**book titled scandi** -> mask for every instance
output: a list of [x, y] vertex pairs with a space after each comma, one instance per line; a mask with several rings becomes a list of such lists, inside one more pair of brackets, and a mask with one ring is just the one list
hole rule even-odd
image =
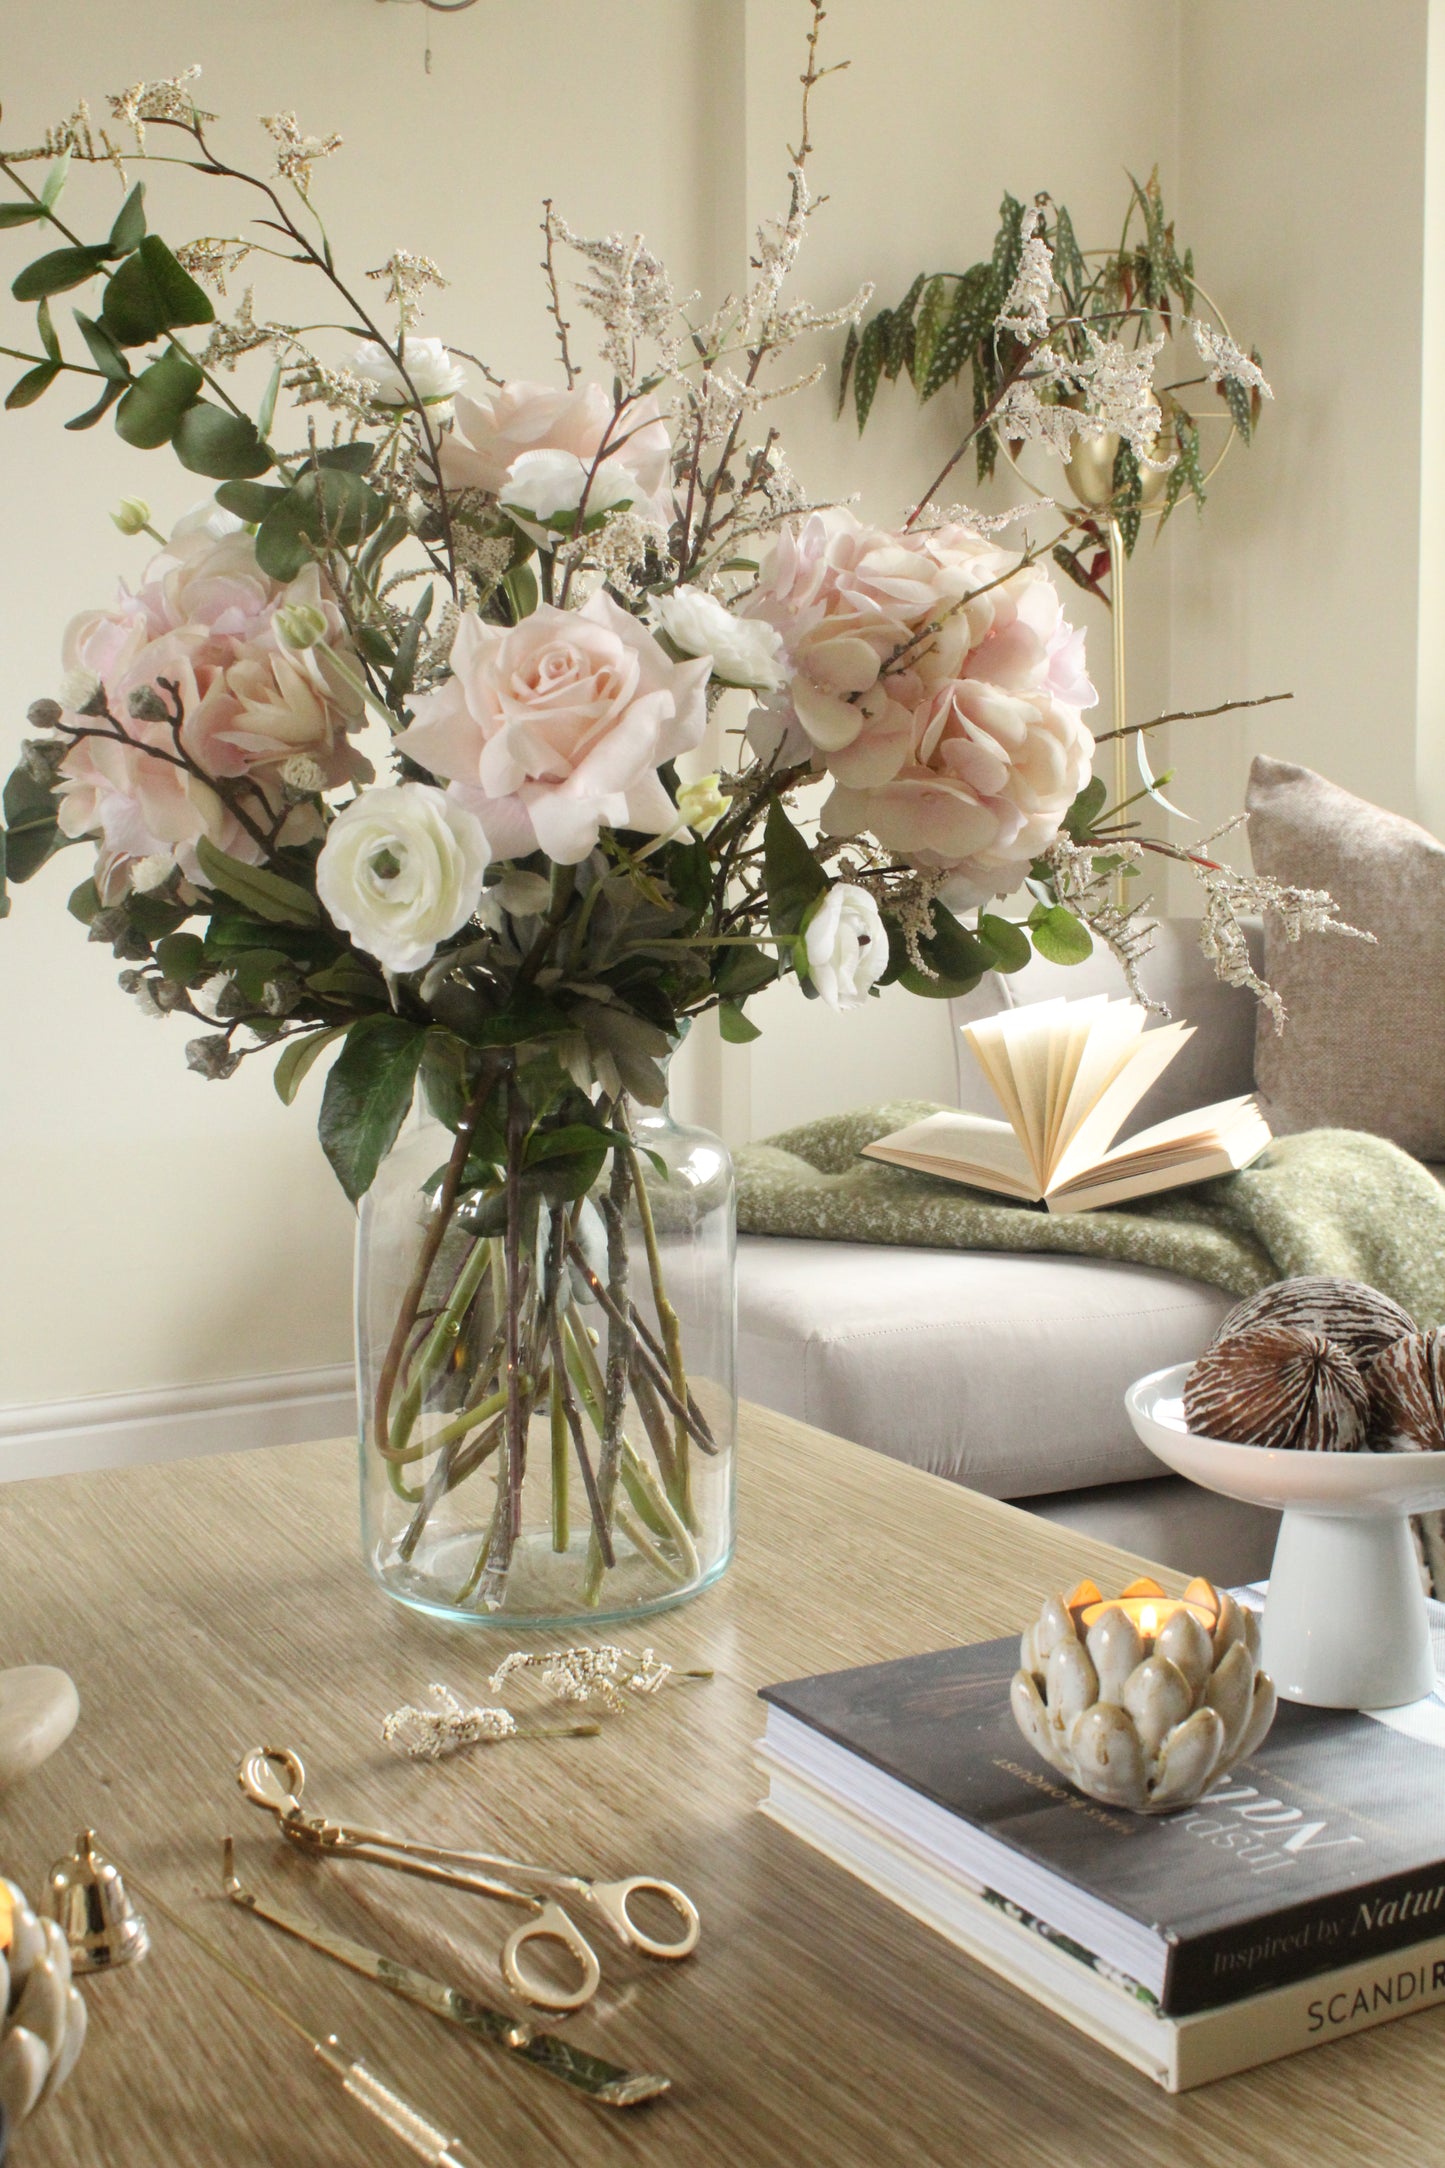
[[1084, 1211], [1239, 1170], [1253, 1162], [1271, 1141], [1271, 1132], [1253, 1096], [1245, 1095], [1171, 1117], [1116, 1143], [1120, 1130], [1193, 1033], [1193, 1026], [1174, 1022], [1146, 1030], [1147, 1012], [1135, 1001], [1099, 996], [1039, 1002], [964, 1026], [962, 1031], [1007, 1119], [1001, 1121], [963, 1112], [941, 1111], [865, 1146], [865, 1155], [1062, 1212]]
[[770, 1783], [765, 1812], [1170, 2090], [1183, 2089], [1445, 2001], [1445, 1747], [1356, 1714], [1284, 1704], [1264, 1745], [1194, 1808], [1163, 1817], [1135, 1817], [1081, 1797], [1029, 1755], [1013, 1724], [1007, 1695], [1019, 1647], [1014, 1638], [764, 1688], [769, 1713], [760, 1752]]

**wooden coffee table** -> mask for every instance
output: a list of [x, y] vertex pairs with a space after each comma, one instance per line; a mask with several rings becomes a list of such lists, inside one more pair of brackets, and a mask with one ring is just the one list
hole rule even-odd
[[[50, 1861], [87, 1825], [319, 2033], [334, 2031], [457, 2133], [481, 2164], [821, 2165], [826, 2168], [933, 2162], [993, 2168], [1426, 2168], [1445, 2159], [1445, 2011], [1432, 2011], [1174, 2100], [784, 1834], [757, 1812], [761, 1683], [1016, 1630], [1049, 1591], [1091, 1572], [1107, 1583], [1137, 1566], [1123, 1554], [781, 1417], [750, 1409], [742, 1425], [739, 1556], [714, 1591], [624, 1637], [717, 1675], [606, 1719], [597, 1739], [502, 1744], [429, 1767], [396, 1760], [378, 1742], [381, 1714], [440, 1679], [477, 1700], [512, 1635], [433, 1624], [382, 1598], [357, 1563], [353, 1449], [340, 1442], [20, 1484], [0, 1492], [0, 1663], [54, 1661], [79, 1682], [82, 1724], [58, 1757], [0, 1801], [0, 1868], [37, 1894]], [[668, 1968], [606, 1951], [600, 2001], [569, 2025], [578, 2044], [676, 2079], [671, 2098], [627, 2114], [600, 2110], [237, 1913], [218, 1893], [220, 1836], [234, 1830], [245, 1879], [338, 1929], [497, 1999], [496, 1950], [515, 1919], [500, 1907], [355, 1865], [316, 1864], [292, 1854], [233, 1784], [240, 1751], [264, 1741], [300, 1751], [322, 1812], [605, 1872], [646, 1869], [681, 1881], [700, 1905], [704, 1938], [693, 1962]], [[160, 1918], [143, 1965], [91, 1983], [92, 2039], [71, 2083], [16, 2139], [15, 2168], [150, 2168], [170, 2159], [226, 2168], [381, 2168], [408, 2155], [337, 2092], [294, 2039]]]

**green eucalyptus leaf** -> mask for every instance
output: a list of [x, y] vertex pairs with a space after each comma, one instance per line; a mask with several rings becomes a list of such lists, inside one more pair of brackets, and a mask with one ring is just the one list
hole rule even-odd
[[7, 411], [26, 407], [38, 400], [62, 372], [62, 364], [55, 361], [47, 361], [28, 370], [17, 380], [5, 398], [4, 404]]
[[991, 968], [1002, 973], [1012, 973], [1025, 967], [1030, 960], [1031, 948], [1027, 933], [1019, 925], [996, 914], [980, 912], [978, 923], [979, 937], [991, 953]]
[[130, 191], [113, 225], [106, 250], [112, 258], [127, 256], [139, 246], [146, 234], [146, 219], [144, 207], [145, 183], [137, 183]]
[[202, 836], [195, 847], [200, 875], [208, 886], [242, 905], [257, 918], [267, 922], [307, 926], [320, 924], [320, 907], [313, 893], [265, 868], [236, 860]]
[[129, 382], [132, 375], [131, 366], [115, 342], [99, 323], [78, 309], [73, 313], [93, 361], [107, 379], [122, 384]]
[[125, 389], [116, 414], [116, 430], [123, 440], [137, 448], [153, 449], [170, 442], [186, 409], [193, 404], [205, 379], [199, 367], [177, 348], [169, 348]]
[[75, 432], [89, 429], [96, 425], [123, 394], [125, 387], [124, 381], [107, 381], [103, 390], [93, 405], [78, 416], [73, 417], [63, 425], [67, 431]]
[[312, 462], [317, 468], [344, 471], [363, 476], [369, 473], [376, 455], [376, 445], [364, 440], [356, 440], [345, 444], [320, 449], [312, 455]]
[[36, 301], [83, 284], [100, 270], [105, 260], [105, 247], [83, 246], [69, 246], [45, 254], [22, 270], [12, 283], [12, 295], [18, 302]]
[[156, 960], [165, 978], [183, 986], [188, 986], [212, 974], [214, 967], [208, 957], [203, 939], [193, 933], [175, 932], [163, 936], [156, 946]]
[[360, 477], [342, 468], [305, 472], [263, 519], [256, 540], [257, 563], [272, 577], [287, 582], [332, 543], [353, 548], [387, 516], [387, 501], [369, 488]]
[[55, 854], [71, 840], [60, 833], [57, 822], [57, 799], [53, 787], [37, 780], [26, 768], [18, 767], [10, 775], [3, 788], [3, 814], [6, 833], [7, 876], [11, 882], [26, 882]]
[[0, 204], [0, 230], [6, 230], [41, 220], [45, 215], [43, 207], [26, 201], [22, 202]]
[[208, 297], [159, 237], [148, 233], [107, 282], [100, 322], [119, 347], [143, 346], [177, 328], [213, 323], [215, 312]]
[[319, 1121], [321, 1145], [348, 1198], [355, 1204], [366, 1193], [410, 1110], [426, 1037], [426, 1029], [391, 1015], [359, 1020], [348, 1029], [344, 1046], [328, 1075]]
[[60, 362], [62, 358], [60, 345], [55, 331], [49, 300], [44, 298], [37, 307], [37, 330], [45, 355], [53, 362]]
[[1064, 819], [1063, 828], [1073, 841], [1081, 843], [1086, 841], [1107, 802], [1108, 788], [1103, 778], [1095, 776], [1085, 785], [1071, 805]]
[[351, 1027], [339, 1025], [292, 1038], [278, 1057], [273, 1073], [273, 1081], [277, 1094], [285, 1105], [293, 1104], [301, 1084], [322, 1053]]
[[306, 984], [308, 991], [324, 998], [387, 1005], [386, 987], [378, 967], [347, 951], [323, 968], [307, 975]]
[[89, 925], [102, 907], [94, 877], [88, 877], [72, 891], [67, 902], [68, 912], [82, 923]]
[[247, 481], [224, 482], [215, 492], [216, 502], [249, 524], [259, 524], [287, 494], [287, 487]]
[[778, 966], [774, 957], [759, 947], [748, 945], [721, 949], [717, 952], [712, 981], [719, 993], [731, 1002], [740, 1002], [778, 977]]
[[1082, 963], [1092, 953], [1093, 941], [1088, 929], [1074, 914], [1061, 905], [1047, 906], [1039, 903], [1031, 914], [1028, 924], [1034, 947], [1047, 960], [1059, 965], [1070, 966]]
[[395, 663], [391, 671], [386, 692], [387, 705], [397, 709], [411, 691], [421, 642], [434, 600], [434, 586], [429, 582], [414, 608], [397, 646]]
[[275, 459], [248, 416], [237, 415], [207, 401], [198, 400], [180, 417], [172, 441], [179, 461], [187, 470], [210, 478], [230, 481], [253, 478], [272, 468]]
[[718, 1014], [720, 1035], [726, 1043], [747, 1044], [761, 1036], [761, 1029], [748, 1018], [741, 1007], [735, 1001], [725, 1000], [719, 1004]]

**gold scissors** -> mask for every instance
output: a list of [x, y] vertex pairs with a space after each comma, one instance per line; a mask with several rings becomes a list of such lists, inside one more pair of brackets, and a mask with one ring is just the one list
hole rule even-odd
[[[698, 1912], [684, 1892], [671, 1883], [641, 1874], [606, 1883], [494, 1854], [435, 1846], [305, 1813], [300, 1803], [306, 1777], [300, 1758], [288, 1749], [254, 1748], [242, 1757], [236, 1778], [247, 1799], [276, 1816], [282, 1834], [300, 1848], [319, 1856], [353, 1858], [526, 1908], [533, 1916], [513, 1931], [502, 1948], [500, 1963], [507, 1984], [528, 2004], [554, 2011], [572, 2011], [588, 2003], [600, 1985], [601, 1967], [595, 1951], [558, 1899], [564, 1897], [600, 1918], [621, 1944], [655, 1960], [676, 1961], [692, 1954], [701, 1933]], [[524, 1971], [519, 1958], [529, 1943], [560, 1943], [580, 1969], [580, 1983], [572, 1990], [556, 1987]], [[640, 1891], [667, 1902], [682, 1921], [682, 1934], [674, 1941], [659, 1941], [639, 1927], [629, 1912], [629, 1904]]]

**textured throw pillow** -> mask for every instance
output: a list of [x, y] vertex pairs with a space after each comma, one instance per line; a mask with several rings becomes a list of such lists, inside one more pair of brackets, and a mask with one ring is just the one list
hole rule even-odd
[[1319, 1126], [1351, 1127], [1384, 1136], [1425, 1161], [1445, 1161], [1445, 1003], [1440, 996], [1445, 959], [1445, 847], [1423, 828], [1354, 796], [1304, 767], [1262, 757], [1254, 760], [1248, 789], [1249, 837], [1255, 870], [1290, 884], [1330, 891], [1345, 922], [1376, 935], [1376, 946], [1335, 934], [1311, 935], [1291, 944], [1272, 915], [1265, 918], [1264, 974], [1284, 1000], [1289, 1019], [1281, 1035], [1261, 1009], [1256, 1039], [1256, 1080], [1272, 1124], [1283, 1133]]

